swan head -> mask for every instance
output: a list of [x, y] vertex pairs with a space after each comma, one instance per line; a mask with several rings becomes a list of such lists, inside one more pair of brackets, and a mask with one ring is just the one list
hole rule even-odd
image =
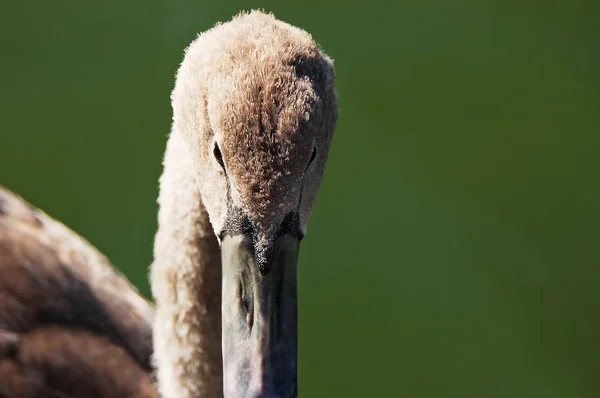
[[222, 315], [223, 379], [225, 397], [297, 397], [297, 332], [296, 265], [300, 241], [306, 231], [306, 225], [323, 175], [337, 116], [333, 63], [319, 48], [308, 33], [255, 10], [237, 17], [202, 34], [190, 45], [178, 72], [172, 99], [174, 114], [173, 131], [183, 136], [191, 154], [202, 199], [215, 233], [221, 244], [223, 270]]

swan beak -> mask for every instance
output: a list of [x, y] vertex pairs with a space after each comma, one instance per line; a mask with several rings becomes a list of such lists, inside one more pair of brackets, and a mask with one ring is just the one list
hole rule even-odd
[[285, 233], [270, 242], [268, 264], [257, 260], [251, 237], [243, 233], [224, 236], [221, 243], [223, 271], [222, 310], [222, 335], [224, 394], [225, 398], [297, 398], [297, 297], [296, 268], [300, 238], [294, 234]]

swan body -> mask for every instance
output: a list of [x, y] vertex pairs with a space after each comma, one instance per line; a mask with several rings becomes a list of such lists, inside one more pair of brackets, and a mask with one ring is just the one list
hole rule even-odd
[[158, 397], [151, 374], [152, 332], [153, 308], [99, 252], [75, 233], [0, 186], [0, 398], [42, 397]]
[[299, 248], [323, 174], [337, 117], [337, 105], [333, 64], [306, 32], [258, 11], [245, 13], [200, 35], [187, 49], [172, 92], [173, 123], [166, 149], [160, 183], [158, 224], [151, 270], [151, 288], [157, 306], [153, 309], [96, 249], [73, 232], [5, 189], [0, 189], [0, 397], [23, 397], [48, 396], [201, 398], [297, 397], [297, 333], [296, 264]]

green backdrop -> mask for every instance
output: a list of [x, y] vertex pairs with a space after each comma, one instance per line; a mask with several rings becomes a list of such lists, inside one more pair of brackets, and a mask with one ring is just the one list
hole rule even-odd
[[282, 19], [307, 29], [336, 61], [340, 107], [340, 119], [326, 175], [303, 245], [299, 269], [300, 331], [300, 393], [301, 397], [600, 397], [600, 27], [600, 2], [587, 1], [381, 1], [225, 2], [181, 0], [28, 1], [0, 0], [0, 182], [85, 236], [111, 258], [145, 294], [149, 294], [147, 275], [156, 223], [157, 178], [171, 118], [169, 96], [184, 47], [200, 32], [244, 9], [262, 6]]

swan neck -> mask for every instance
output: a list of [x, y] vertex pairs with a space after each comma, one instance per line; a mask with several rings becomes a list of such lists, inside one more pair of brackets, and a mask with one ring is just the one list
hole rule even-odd
[[153, 335], [154, 343], [154, 363], [157, 369], [157, 378], [160, 392], [164, 398], [222, 398], [221, 305], [221, 262], [219, 246], [211, 226], [198, 189], [191, 189], [197, 186], [193, 166], [185, 144], [179, 133], [175, 131], [169, 136], [164, 161], [164, 172], [160, 179], [159, 208], [159, 227], [155, 238], [154, 259], [151, 271], [151, 285], [156, 304], [156, 315]]

